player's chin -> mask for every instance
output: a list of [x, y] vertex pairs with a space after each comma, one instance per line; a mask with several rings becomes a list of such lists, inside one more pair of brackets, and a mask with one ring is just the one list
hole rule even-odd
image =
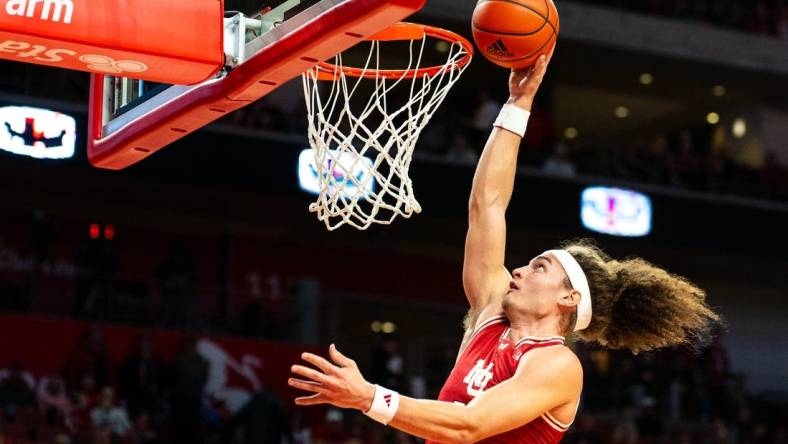
[[516, 297], [516, 291], [510, 289], [505, 293], [502, 299], [502, 307], [504, 310], [513, 305], [513, 298]]

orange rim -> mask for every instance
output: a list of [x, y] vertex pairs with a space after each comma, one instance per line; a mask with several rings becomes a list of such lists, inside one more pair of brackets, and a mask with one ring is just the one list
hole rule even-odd
[[[474, 53], [474, 47], [467, 39], [453, 32], [441, 28], [409, 22], [399, 22], [383, 31], [366, 38], [369, 41], [397, 41], [422, 40], [427, 36], [445, 41], [451, 44], [459, 43], [467, 54], [458, 61], [448, 66], [452, 70], [460, 70], [470, 62]], [[370, 79], [379, 78], [397, 79], [432, 76], [446, 69], [447, 65], [424, 67], [417, 69], [395, 69], [379, 70], [372, 68], [365, 69], [353, 67], [340, 66], [327, 62], [320, 62], [315, 66], [318, 80], [335, 81], [339, 71], [350, 77], [361, 77]]]

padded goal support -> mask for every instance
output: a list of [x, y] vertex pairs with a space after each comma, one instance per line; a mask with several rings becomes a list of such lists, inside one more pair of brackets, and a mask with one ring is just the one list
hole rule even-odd
[[97, 73], [103, 73], [169, 84], [197, 84], [213, 76], [224, 65], [223, 36], [223, 22], [224, 6], [222, 0], [144, 0], [124, 1], [68, 0], [0, 0], [0, 58], [15, 61]]

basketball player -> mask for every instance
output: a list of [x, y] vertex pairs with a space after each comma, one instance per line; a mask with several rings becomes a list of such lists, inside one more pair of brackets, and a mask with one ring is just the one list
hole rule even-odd
[[290, 378], [289, 385], [314, 394], [296, 399], [297, 405], [331, 404], [339, 407], [358, 409], [378, 421], [434, 443], [558, 443], [576, 415], [581, 394], [583, 375], [580, 361], [566, 344], [564, 337], [576, 331], [583, 340], [594, 341], [611, 348], [640, 351], [681, 344], [693, 344], [706, 337], [719, 318], [704, 302], [704, 292], [681, 277], [675, 276], [640, 259], [614, 261], [594, 245], [586, 242], [566, 244], [563, 249], [544, 252], [510, 274], [504, 269], [505, 214], [513, 189], [518, 151], [535, 94], [545, 74], [550, 57], [542, 56], [531, 70], [512, 73], [509, 81], [510, 97], [495, 124], [476, 170], [469, 205], [469, 228], [466, 239], [463, 284], [471, 308], [466, 321], [466, 331], [455, 366], [436, 401], [413, 399], [365, 381], [354, 361], [341, 354], [333, 344], [328, 351], [332, 362], [307, 352], [301, 357], [318, 369], [295, 364], [291, 371], [302, 378]]

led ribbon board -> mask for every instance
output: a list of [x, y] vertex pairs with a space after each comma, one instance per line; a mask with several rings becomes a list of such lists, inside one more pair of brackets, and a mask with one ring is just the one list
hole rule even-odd
[[170, 84], [194, 84], [212, 77], [223, 65], [223, 1], [211, 0], [172, 1], [168, 0], [102, 1], [90, 0], [0, 0], [0, 59], [141, 79]]
[[42, 159], [63, 159], [73, 157], [75, 151], [76, 133], [76, 122], [73, 117], [57, 112], [45, 109], [17, 106], [0, 107], [0, 149], [16, 154]]
[[605, 187], [589, 187], [582, 192], [581, 203], [581, 220], [585, 228], [597, 232], [614, 236], [635, 237], [644, 236], [650, 233], [652, 225], [652, 206], [650, 198], [644, 194], [629, 190]]

